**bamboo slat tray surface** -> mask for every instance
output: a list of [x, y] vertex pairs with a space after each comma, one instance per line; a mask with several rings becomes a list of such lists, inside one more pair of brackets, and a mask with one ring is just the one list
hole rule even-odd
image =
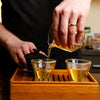
[[90, 73], [88, 74], [87, 78], [85, 78], [81, 81], [83, 82], [77, 82], [69, 81], [68, 71], [66, 70], [55, 70], [53, 71], [52, 80], [50, 81], [34, 81], [33, 78], [33, 72], [26, 72], [17, 68], [15, 72], [10, 81], [10, 82], [11, 100], [98, 100], [99, 94], [99, 85], [98, 83]]

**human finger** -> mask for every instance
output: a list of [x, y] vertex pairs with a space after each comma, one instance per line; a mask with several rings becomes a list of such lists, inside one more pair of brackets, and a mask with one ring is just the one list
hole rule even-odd
[[67, 45], [67, 41], [68, 29], [68, 23], [70, 14], [70, 10], [66, 9], [63, 9], [61, 13], [61, 17], [60, 26], [60, 41], [62, 46], [65, 47]]
[[75, 34], [77, 30], [76, 31], [77, 27], [77, 23], [78, 15], [76, 12], [72, 12], [69, 20], [68, 33], [68, 46], [69, 48], [73, 48], [74, 46], [75, 38]]
[[18, 58], [17, 54], [13, 54], [12, 57], [17, 65], [20, 65], [20, 62]]
[[20, 61], [26, 66], [27, 64], [25, 59], [24, 54], [22, 50], [18, 50], [17, 54]]
[[43, 51], [39, 51], [39, 53], [44, 55], [47, 56]]
[[22, 50], [24, 54], [25, 55], [29, 53], [30, 53], [30, 51], [28, 47], [24, 48]]
[[34, 44], [30, 42], [29, 44], [29, 48], [30, 52], [34, 52], [33, 48], [34, 49], [38, 49], [37, 48]]
[[82, 36], [84, 29], [86, 18], [85, 16], [80, 16], [78, 20], [77, 32], [76, 41], [78, 43], [80, 43], [82, 38]]
[[61, 10], [59, 6], [58, 6], [54, 9], [53, 14], [53, 26], [52, 24], [53, 37], [55, 41], [56, 44], [59, 45], [60, 45], [59, 34], [59, 26], [60, 14], [60, 10]]

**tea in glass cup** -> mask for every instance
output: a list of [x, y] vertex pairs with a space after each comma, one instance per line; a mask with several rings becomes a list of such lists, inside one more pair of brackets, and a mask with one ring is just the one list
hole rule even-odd
[[90, 67], [92, 62], [88, 60], [82, 59], [67, 59], [66, 62], [67, 68], [69, 72], [70, 76], [70, 80], [75, 81], [83, 81], [81, 80], [85, 77], [87, 77]]
[[52, 73], [52, 72], [54, 69], [56, 64], [56, 60], [52, 59], [32, 59], [31, 62], [33, 68], [35, 73], [35, 80], [40, 81], [46, 81], [50, 80]]

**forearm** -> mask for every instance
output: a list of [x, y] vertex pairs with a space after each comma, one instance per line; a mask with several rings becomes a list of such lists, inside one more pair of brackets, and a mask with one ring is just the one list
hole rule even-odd
[[12, 40], [13, 39], [14, 40], [15, 39], [19, 39], [17, 37], [8, 30], [0, 23], [0, 45], [6, 48], [7, 48], [9, 44]]

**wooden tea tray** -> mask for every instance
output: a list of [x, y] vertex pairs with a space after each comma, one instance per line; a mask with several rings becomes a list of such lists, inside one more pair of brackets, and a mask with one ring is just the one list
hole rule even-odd
[[15, 72], [10, 81], [10, 88], [11, 96], [11, 100], [98, 100], [99, 94], [99, 87], [98, 83], [90, 73], [88, 74], [87, 78], [85, 78], [81, 81], [83, 82], [77, 82], [69, 81], [68, 71], [66, 70], [55, 70], [53, 71], [52, 80], [50, 81], [34, 81], [33, 78], [33, 72], [26, 72], [17, 68]]

